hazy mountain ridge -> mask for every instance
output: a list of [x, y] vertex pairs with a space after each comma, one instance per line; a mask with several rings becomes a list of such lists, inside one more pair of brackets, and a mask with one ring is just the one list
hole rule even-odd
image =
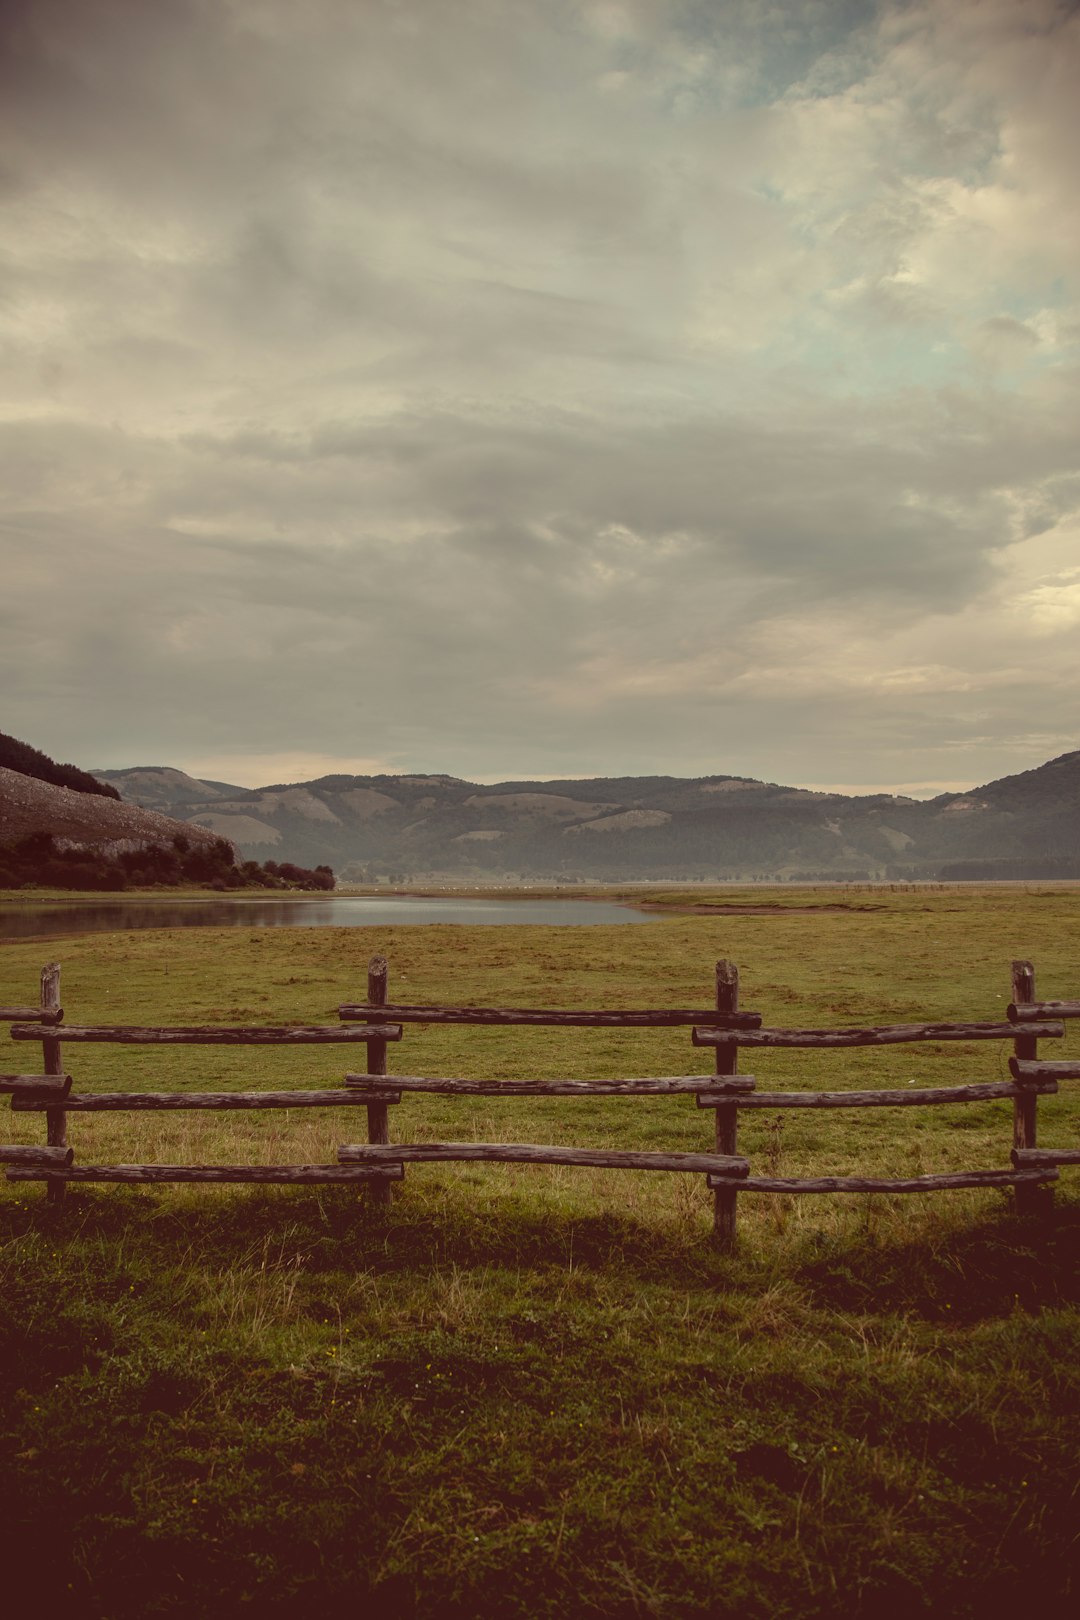
[[1080, 875], [1080, 750], [1014, 776], [924, 802], [888, 794], [845, 796], [722, 774], [693, 779], [658, 776], [478, 784], [445, 775], [329, 775], [310, 781], [248, 789], [195, 779], [165, 766], [94, 772], [130, 802], [160, 811], [232, 840], [244, 856], [330, 864], [342, 876], [411, 876], [633, 879], [768, 876], [936, 876], [959, 863], [1058, 863], [1062, 871], [1032, 871], [1032, 876]]

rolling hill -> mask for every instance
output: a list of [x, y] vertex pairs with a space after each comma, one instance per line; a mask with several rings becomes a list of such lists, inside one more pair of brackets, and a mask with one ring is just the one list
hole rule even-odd
[[[59, 765], [38, 750], [0, 733], [0, 756], [18, 761], [12, 768], [0, 764], [0, 891], [32, 886], [118, 891], [134, 885], [175, 887], [182, 884], [224, 889], [245, 887], [327, 889], [334, 887], [334, 875], [328, 868], [313, 873], [286, 861], [262, 867], [252, 860], [238, 868], [233, 842], [197, 820], [178, 819], [150, 806], [125, 801], [115, 788], [70, 765]], [[174, 772], [169, 784], [170, 795], [182, 803], [185, 790], [199, 804], [215, 784], [197, 783]]]
[[150, 843], [167, 843], [177, 836], [184, 836], [192, 843], [211, 847], [215, 839], [209, 830], [117, 798], [98, 796], [83, 790], [59, 786], [21, 772], [0, 767], [0, 827], [4, 841], [13, 841], [45, 832], [60, 840], [115, 852]]
[[1027, 772], [925, 802], [884, 794], [858, 797], [816, 792], [736, 776], [607, 778], [480, 785], [445, 775], [334, 776], [249, 790], [194, 778], [165, 766], [93, 773], [131, 804], [158, 811], [230, 841], [248, 858], [331, 864], [342, 878], [607, 881], [780, 877], [800, 879], [1057, 877], [1080, 876], [1080, 750]]

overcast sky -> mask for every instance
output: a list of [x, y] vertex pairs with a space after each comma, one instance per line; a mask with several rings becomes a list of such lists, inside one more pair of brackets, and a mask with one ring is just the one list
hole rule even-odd
[[83, 767], [165, 764], [248, 785], [338, 771], [443, 771], [473, 779], [634, 774], [742, 774], [807, 786], [925, 791], [978, 784], [1080, 746], [1080, 13], [1056, 0], [941, 0], [899, 5], [813, 0], [0, 0], [0, 728]]

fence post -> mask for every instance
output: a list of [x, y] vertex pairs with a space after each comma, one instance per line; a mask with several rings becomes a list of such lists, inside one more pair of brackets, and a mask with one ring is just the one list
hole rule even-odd
[[[367, 1002], [374, 1006], [386, 1006], [388, 990], [388, 961], [383, 955], [375, 955], [369, 960], [367, 984]], [[368, 1140], [370, 1144], [389, 1144], [389, 1106], [381, 1101], [367, 1104]], [[384, 1038], [375, 1037], [367, 1039], [367, 1073], [374, 1075], [385, 1075], [387, 1071], [387, 1043]], [[377, 1205], [390, 1205], [393, 1201], [393, 1190], [388, 1182], [376, 1182], [368, 1188], [369, 1201]]]
[[[716, 1189], [714, 1196], [714, 1239], [721, 1248], [731, 1249], [736, 1241], [737, 1193], [733, 1188]], [[717, 1154], [732, 1155], [737, 1154], [738, 1118], [738, 1101], [731, 1101], [718, 1104], [715, 1110], [715, 1140]], [[737, 965], [724, 959], [716, 962], [716, 1002], [718, 1013], [737, 1012], [739, 997], [739, 975]], [[715, 1046], [715, 1071], [717, 1075], [732, 1075], [737, 1071], [738, 1043], [734, 1035], [731, 1040]]]
[[[61, 967], [59, 963], [51, 963], [42, 967], [40, 985], [41, 1019], [43, 1023], [58, 1023], [60, 1012], [60, 989]], [[51, 1107], [46, 1110], [47, 1145], [57, 1147], [67, 1146], [66, 1111], [61, 1107]], [[48, 1075], [60, 1075], [64, 1073], [60, 1039], [53, 1037], [43, 1037], [42, 1041], [44, 1073]], [[52, 1179], [47, 1184], [47, 1201], [59, 1205], [65, 1201], [66, 1187], [63, 1181]]]
[[[1037, 1144], [1037, 1094], [1032, 1090], [1014, 1098], [1013, 1139], [1014, 1149], [1034, 1148]], [[1029, 960], [1013, 960], [1011, 966], [1012, 1002], [1029, 1003], [1035, 1000], [1035, 969]], [[1017, 1215], [1030, 1215], [1046, 1208], [1053, 1197], [1048, 1188], [1018, 1183], [1014, 1189], [1014, 1207]], [[1037, 1059], [1037, 1037], [1030, 1035], [1018, 1035], [1013, 1042], [1016, 1059], [1033, 1060]]]

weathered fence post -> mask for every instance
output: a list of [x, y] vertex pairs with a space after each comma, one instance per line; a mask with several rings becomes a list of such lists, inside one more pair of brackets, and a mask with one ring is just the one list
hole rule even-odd
[[[41, 973], [41, 1023], [58, 1025], [61, 1014], [60, 993], [61, 967], [59, 963], [50, 963], [43, 967]], [[46, 1109], [47, 1143], [50, 1147], [67, 1147], [66, 1111], [60, 1106]], [[57, 1037], [44, 1037], [42, 1041], [44, 1074], [56, 1076], [63, 1074], [61, 1043]], [[62, 1181], [50, 1179], [47, 1189], [47, 1201], [58, 1205], [64, 1202], [66, 1187]]]
[[[714, 1238], [721, 1247], [731, 1249], [736, 1240], [737, 1193], [733, 1188], [716, 1189], [714, 1196]], [[731, 1155], [737, 1154], [738, 1118], [738, 1101], [718, 1103], [715, 1110], [715, 1140], [717, 1153]], [[719, 1014], [738, 1011], [739, 989], [738, 965], [724, 959], [716, 962], [716, 1003]], [[738, 1041], [734, 1038], [715, 1047], [715, 1071], [717, 1075], [734, 1075], [737, 1069], [738, 1057]]]
[[[388, 961], [383, 955], [375, 955], [368, 961], [367, 1002], [373, 1006], [386, 1006], [388, 990]], [[388, 1144], [390, 1140], [388, 1106], [384, 1101], [367, 1104], [368, 1140], [370, 1144]], [[367, 1039], [367, 1072], [372, 1075], [385, 1075], [387, 1071], [387, 1042], [383, 1037]], [[368, 1195], [371, 1202], [378, 1205], [390, 1205], [393, 1201], [393, 1191], [389, 1183], [377, 1182], [370, 1186]]]
[[[1033, 1088], [1014, 1099], [1013, 1144], [1015, 1150], [1035, 1148], [1037, 1144], [1037, 1094]], [[1029, 960], [1013, 960], [1011, 967], [1012, 1000], [1014, 1004], [1028, 1004], [1035, 1001], [1035, 969]], [[1041, 1185], [1017, 1184], [1014, 1189], [1014, 1205], [1017, 1215], [1032, 1214], [1046, 1207], [1051, 1195]], [[1013, 1044], [1015, 1057], [1019, 1060], [1037, 1060], [1037, 1037], [1025, 1034], [1016, 1037]]]

